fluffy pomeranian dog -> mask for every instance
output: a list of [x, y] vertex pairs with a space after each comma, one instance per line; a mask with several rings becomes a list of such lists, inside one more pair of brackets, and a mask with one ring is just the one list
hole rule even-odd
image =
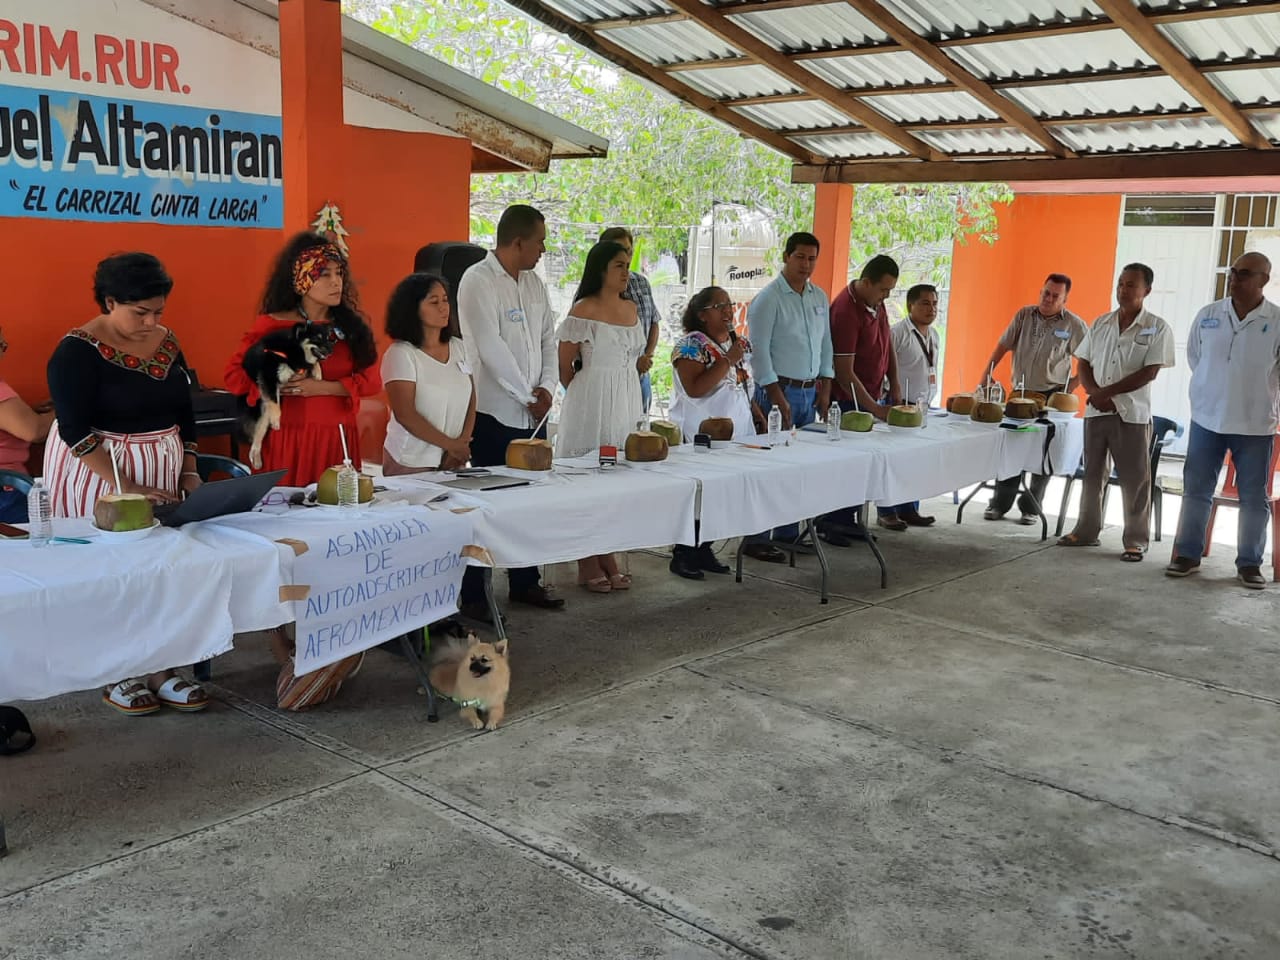
[[323, 379], [319, 363], [333, 353], [333, 340], [325, 330], [306, 321], [267, 333], [245, 352], [241, 366], [257, 386], [260, 394], [256, 415], [249, 409], [253, 420], [250, 432], [250, 461], [255, 470], [262, 467], [261, 447], [268, 428], [280, 429], [280, 388], [300, 372], [307, 372], [315, 379]]
[[482, 642], [473, 632], [462, 638], [450, 637], [438, 647], [433, 644], [429, 681], [437, 692], [459, 704], [461, 718], [475, 729], [495, 730], [503, 720], [510, 679], [506, 639], [494, 643]]

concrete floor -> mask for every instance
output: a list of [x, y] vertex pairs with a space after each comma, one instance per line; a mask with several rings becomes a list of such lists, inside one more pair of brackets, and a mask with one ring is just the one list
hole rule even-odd
[[[866, 548], [832, 550], [834, 599], [819, 606], [813, 558], [794, 569], [750, 563], [748, 581], [681, 582], [656, 555], [632, 554], [633, 591], [610, 597], [570, 590], [568, 613], [512, 612], [514, 687], [504, 729], [474, 736], [450, 709], [432, 726], [405, 663], [378, 650], [336, 703], [310, 714], [282, 715], [273, 708], [273, 671], [264, 645], [251, 639], [216, 664], [217, 702], [205, 714], [120, 718], [87, 693], [24, 706], [41, 739], [36, 751], [0, 760], [0, 804], [11, 852], [0, 861], [0, 958], [475, 958], [816, 958], [1025, 960], [1108, 957], [1159, 960], [1280, 957], [1280, 635], [1280, 588], [1251, 594], [1232, 582], [1231, 550], [1221, 547], [1197, 578], [1176, 583], [1160, 575], [1168, 541], [1143, 565], [1121, 565], [1115, 529], [1098, 549], [1063, 550], [1039, 543], [1035, 531], [970, 515], [957, 528], [949, 498], [928, 504], [939, 526], [880, 538], [891, 567], [890, 588], [881, 592]], [[573, 572], [558, 566], [551, 576], [566, 586]]]

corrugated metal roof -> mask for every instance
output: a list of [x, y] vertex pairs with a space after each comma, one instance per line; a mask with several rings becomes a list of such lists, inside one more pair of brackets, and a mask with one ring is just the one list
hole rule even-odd
[[905, 156], [906, 152], [888, 140], [876, 134], [841, 134], [843, 135], [825, 136], [819, 135], [793, 138], [795, 142], [819, 155], [834, 158], [864, 158], [878, 157], [893, 158]]
[[840, 2], [765, 12], [733, 14], [729, 18], [776, 48], [792, 52], [814, 49], [820, 47], [863, 45], [887, 41], [887, 35], [846, 3]]
[[1239, 146], [1239, 142], [1217, 120], [1200, 118], [1172, 119], [1111, 124], [1069, 125], [1055, 126], [1053, 133], [1075, 150], [1093, 153], [1105, 153], [1193, 148], [1222, 148]]
[[1280, 67], [1272, 69], [1228, 71], [1209, 74], [1210, 81], [1232, 100], [1242, 105], [1254, 105], [1263, 106], [1280, 103]]
[[1255, 114], [1252, 118], [1253, 122], [1262, 129], [1272, 142], [1280, 144], [1280, 109], [1273, 113]]
[[1149, 112], [1161, 109], [1176, 110], [1199, 106], [1198, 101], [1174, 80], [1163, 75], [1138, 79], [1078, 82], [1068, 85], [1059, 85], [1005, 88], [1002, 93], [1021, 104], [1037, 116], [1056, 117], [1100, 115], [1115, 113]]
[[1133, 67], [1151, 64], [1155, 61], [1121, 30], [1099, 30], [1084, 34], [1010, 40], [943, 48], [952, 59], [984, 79], [1006, 79], [1048, 75], [1064, 72], [1076, 72]]
[[818, 76], [839, 87], [845, 88], [930, 83], [946, 84], [947, 80], [942, 74], [910, 52], [890, 52], [886, 53], [806, 60], [800, 61], [801, 65]]
[[676, 75], [680, 81], [711, 97], [723, 99], [795, 93], [800, 89], [785, 78], [766, 67], [754, 65], [682, 72]]
[[767, 127], [780, 130], [811, 129], [816, 128], [853, 125], [855, 121], [841, 112], [820, 101], [798, 101], [785, 103], [753, 105], [734, 107], [735, 111]]
[[1088, 0], [1032, 0], [1016, 3], [1005, 0], [883, 0], [881, 5], [922, 34], [928, 36], [984, 33], [991, 28], [1011, 27], [1033, 23], [1059, 22], [1065, 19], [1075, 20], [1085, 16], [1101, 16], [1100, 8]]
[[595, 20], [642, 16], [667, 13], [673, 9], [659, 0], [546, 0], [546, 5], [569, 18], [578, 22]]
[[971, 155], [1002, 154], [1043, 154], [1045, 149], [1020, 131], [1010, 128], [993, 127], [973, 130], [947, 130], [919, 131], [914, 134], [931, 146], [948, 154]]
[[956, 120], [997, 119], [999, 115], [966, 92], [940, 92], [923, 94], [900, 94], [864, 97], [864, 102], [898, 122]]
[[1205, 62], [1263, 55], [1269, 56], [1280, 53], [1280, 13], [1264, 13], [1245, 16], [1234, 16], [1163, 25], [1158, 27], [1180, 51], [1193, 60]]
[[701, 25], [688, 21], [626, 27], [607, 31], [609, 39], [653, 64], [665, 64], [736, 57], [740, 53]]

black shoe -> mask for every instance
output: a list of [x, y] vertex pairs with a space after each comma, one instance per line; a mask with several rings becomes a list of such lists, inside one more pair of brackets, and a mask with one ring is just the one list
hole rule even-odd
[[819, 528], [818, 535], [824, 542], [832, 546], [839, 547], [851, 547], [853, 544], [853, 540], [842, 533], [830, 528]]
[[705, 576], [702, 570], [695, 565], [695, 558], [689, 554], [682, 551], [678, 553], [673, 553], [669, 566], [670, 571], [680, 577], [691, 580], [704, 580]]
[[1238, 568], [1238, 577], [1240, 581], [1246, 588], [1258, 590], [1265, 589], [1267, 582], [1265, 578], [1262, 574], [1259, 566], [1242, 566]]
[[1170, 563], [1165, 569], [1165, 575], [1170, 577], [1181, 578], [1199, 572], [1200, 565], [1200, 561], [1185, 557], [1179, 556], [1175, 556]]
[[1039, 521], [1039, 517], [1037, 514], [1029, 512], [1022, 512], [1019, 518], [1016, 522], [1020, 525], [1028, 526], [1033, 525]]
[[493, 619], [488, 603], [482, 602], [465, 602], [459, 605], [459, 613], [463, 618], [489, 626], [493, 626]]
[[922, 527], [932, 526], [936, 521], [936, 518], [932, 516], [923, 516], [917, 511], [913, 510], [908, 512], [899, 511], [898, 517], [909, 526]]
[[984, 519], [991, 521], [998, 521], [1003, 519], [1006, 512], [990, 505], [984, 512]]
[[787, 559], [787, 554], [779, 548], [764, 543], [754, 543], [746, 545], [743, 549], [743, 553], [750, 558], [769, 563], [785, 563]]
[[541, 585], [535, 585], [519, 591], [512, 590], [508, 595], [511, 602], [518, 603], [541, 609], [552, 610], [558, 610], [564, 608], [565, 602], [563, 598], [554, 597]]
[[704, 571], [717, 574], [729, 574], [731, 570], [730, 566], [721, 562], [712, 549], [710, 544], [701, 544], [694, 552], [689, 565], [700, 572]]

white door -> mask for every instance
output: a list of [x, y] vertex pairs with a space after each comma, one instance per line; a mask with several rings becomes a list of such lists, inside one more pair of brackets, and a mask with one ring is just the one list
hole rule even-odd
[[[1214, 266], [1216, 262], [1218, 233], [1213, 227], [1183, 226], [1122, 226], [1119, 230], [1115, 277], [1126, 263], [1141, 262], [1151, 267], [1154, 273], [1153, 290], [1146, 300], [1146, 308], [1165, 319], [1173, 328], [1175, 340], [1175, 366], [1162, 371], [1152, 385], [1152, 414], [1170, 417], [1189, 429], [1190, 413], [1188, 392], [1191, 372], [1186, 360], [1186, 343], [1195, 314], [1214, 297]], [[1183, 436], [1168, 449], [1175, 452], [1184, 452], [1187, 435], [1185, 431]]]

